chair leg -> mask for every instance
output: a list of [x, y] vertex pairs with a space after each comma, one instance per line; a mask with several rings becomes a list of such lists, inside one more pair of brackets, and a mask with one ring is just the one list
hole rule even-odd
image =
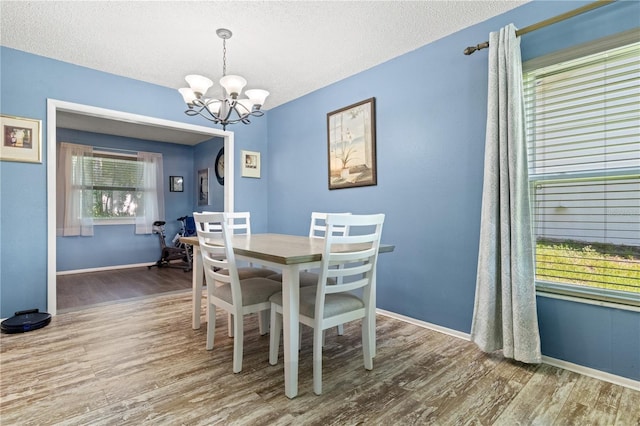
[[233, 324], [233, 316], [230, 312], [227, 314], [228, 330], [228, 336], [230, 337], [234, 337]]
[[243, 352], [243, 315], [237, 314], [233, 315], [234, 335], [233, 364], [233, 372], [238, 373], [242, 370]]
[[282, 325], [282, 315], [277, 312], [275, 307], [272, 303], [271, 311], [270, 330], [269, 362], [272, 365], [276, 365], [278, 361], [279, 346], [280, 342], [280, 337]]
[[372, 347], [371, 342], [370, 328], [371, 324], [371, 316], [366, 314], [362, 321], [362, 327], [361, 331], [362, 335], [362, 343], [364, 362], [364, 366], [366, 370], [373, 370], [373, 360], [371, 348]]
[[216, 310], [214, 305], [211, 305], [207, 300], [207, 333], [206, 350], [212, 350], [214, 345], [215, 330]]
[[322, 392], [322, 348], [323, 330], [320, 329], [319, 324], [316, 324], [314, 328], [313, 345], [313, 387], [315, 395], [320, 395]]
[[337, 334], [341, 336], [344, 334], [344, 329], [343, 324], [341, 324], [337, 326]]
[[264, 335], [268, 333], [269, 331], [269, 311], [267, 308], [266, 310], [260, 311], [258, 314], [259, 329], [260, 335]]

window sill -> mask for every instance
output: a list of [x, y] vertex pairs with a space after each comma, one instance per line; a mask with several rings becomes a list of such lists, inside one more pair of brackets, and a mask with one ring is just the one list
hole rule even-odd
[[595, 288], [586, 288], [582, 286], [537, 281], [536, 284], [536, 294], [539, 296], [559, 299], [582, 303], [609, 307], [617, 309], [640, 312], [640, 294]]
[[110, 225], [134, 225], [135, 223], [135, 219], [133, 218], [116, 218], [112, 219], [94, 219], [93, 223], [94, 223], [95, 226]]

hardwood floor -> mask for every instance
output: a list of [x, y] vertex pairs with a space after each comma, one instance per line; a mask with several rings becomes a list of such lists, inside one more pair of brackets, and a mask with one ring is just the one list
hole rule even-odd
[[205, 325], [199, 330], [191, 330], [191, 293], [178, 293], [89, 308], [57, 315], [48, 327], [23, 334], [1, 335], [0, 421], [1, 425], [236, 425], [462, 425], [640, 425], [640, 392], [546, 365], [532, 366], [504, 360], [498, 353], [486, 355], [469, 342], [383, 316], [378, 316], [378, 349], [373, 371], [364, 371], [358, 322], [345, 325], [345, 336], [337, 336], [334, 329], [327, 332], [323, 363], [323, 395], [317, 397], [312, 390], [312, 346], [310, 329], [304, 330], [300, 360], [299, 396], [291, 401], [284, 396], [282, 349], [278, 366], [268, 365], [268, 335], [259, 336], [256, 316], [246, 317], [243, 372], [232, 374], [232, 339], [226, 335], [226, 314], [218, 313], [215, 348], [211, 351], [205, 350]]
[[154, 268], [141, 267], [134, 268], [57, 276], [57, 304], [58, 314], [95, 305], [146, 297], [164, 293], [183, 291], [191, 289], [192, 274], [179, 268]]

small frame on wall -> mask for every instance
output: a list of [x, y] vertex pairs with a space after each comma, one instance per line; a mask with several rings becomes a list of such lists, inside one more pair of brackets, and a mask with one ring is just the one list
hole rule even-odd
[[261, 161], [260, 160], [260, 152], [241, 150], [242, 172], [242, 177], [260, 178]]
[[210, 205], [211, 203], [209, 198], [210, 194], [209, 189], [209, 178], [210, 174], [209, 169], [202, 169], [198, 170], [196, 183], [197, 181], [198, 205]]
[[354, 187], [377, 185], [375, 110], [375, 98], [370, 98], [329, 113], [327, 115], [328, 157], [328, 185], [330, 190]]
[[182, 176], [170, 176], [170, 192], [183, 192], [184, 190], [184, 180]]
[[0, 116], [1, 124], [0, 160], [5, 161], [40, 163], [42, 162], [41, 153], [41, 121], [32, 119], [2, 115]]

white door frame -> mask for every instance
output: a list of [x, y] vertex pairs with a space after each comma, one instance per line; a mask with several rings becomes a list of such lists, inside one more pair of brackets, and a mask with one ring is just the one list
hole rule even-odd
[[56, 264], [57, 260], [56, 245], [56, 202], [57, 112], [61, 111], [149, 126], [206, 134], [224, 139], [225, 164], [224, 173], [224, 211], [234, 212], [234, 136], [233, 132], [135, 114], [52, 99], [47, 99], [47, 254], [47, 311], [53, 315], [57, 314], [57, 307]]

